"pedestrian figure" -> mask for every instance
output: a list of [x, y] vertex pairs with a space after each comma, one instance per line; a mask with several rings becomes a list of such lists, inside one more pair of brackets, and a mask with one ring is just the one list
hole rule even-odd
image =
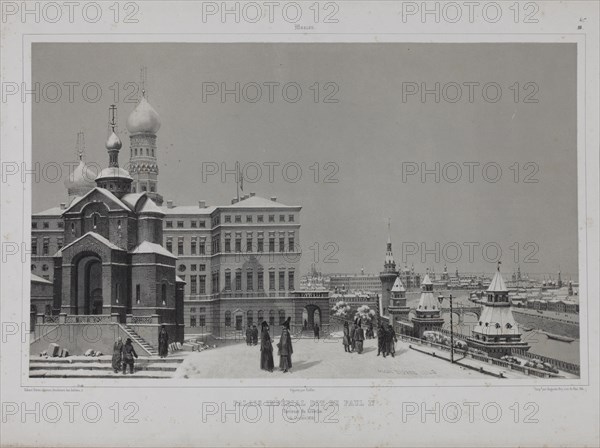
[[350, 331], [349, 326], [347, 321], [344, 322], [343, 331], [343, 343], [345, 352], [346, 352], [350, 353], [351, 351], [349, 347], [350, 345]]
[[282, 330], [280, 340], [278, 344], [279, 355], [280, 357], [279, 369], [285, 373], [292, 368], [292, 360], [291, 356], [293, 352], [291, 337], [289, 330], [290, 323], [291, 317], [287, 317], [289, 318], [282, 324]]
[[316, 322], [314, 325], [314, 338], [320, 340], [320, 329], [318, 324]]
[[130, 373], [133, 374], [134, 372], [134, 357], [139, 358], [132, 344], [132, 340], [128, 337], [122, 349], [123, 359], [123, 374], [125, 375], [128, 364], [130, 368]]
[[365, 338], [364, 330], [363, 330], [361, 325], [361, 321], [359, 319], [357, 328], [356, 328], [354, 337], [356, 348], [358, 354], [362, 354], [363, 350], [363, 342]]
[[247, 328], [245, 333], [246, 343], [249, 347], [251, 345], [252, 341], [252, 329], [250, 324], [248, 322]]
[[159, 357], [164, 358], [168, 356], [168, 346], [169, 336], [167, 331], [165, 325], [162, 325], [159, 333], [158, 340], [158, 347]]
[[266, 370], [273, 373], [274, 366], [273, 353], [272, 340], [269, 333], [269, 326], [266, 321], [263, 321], [261, 325], [261, 344], [260, 348], [261, 354], [260, 367], [262, 370]]
[[374, 336], [373, 328], [373, 324], [370, 322], [367, 329], [366, 334], [367, 339], [372, 339]]
[[392, 325], [388, 325], [386, 332], [386, 350], [389, 355], [390, 353], [392, 357], [395, 357], [395, 342], [397, 342], [397, 339], [395, 331]]
[[355, 350], [355, 339], [354, 341], [355, 332], [357, 328], [357, 324], [356, 319], [355, 319], [352, 326], [350, 330], [350, 342], [351, 352], [354, 352]]
[[117, 341], [115, 342], [113, 347], [112, 364], [113, 369], [114, 373], [118, 373], [121, 369], [122, 356], [122, 352], [123, 346], [122, 337], [118, 337]]
[[383, 354], [384, 359], [386, 356], [385, 331], [383, 324], [380, 324], [377, 335], [378, 341], [378, 352], [377, 357], [381, 354]]
[[303, 325], [303, 329], [306, 331], [308, 327], [308, 324], [306, 319], [305, 318]]
[[257, 345], [258, 343], [258, 339], [259, 333], [258, 329], [256, 325], [253, 325], [252, 330], [252, 345]]

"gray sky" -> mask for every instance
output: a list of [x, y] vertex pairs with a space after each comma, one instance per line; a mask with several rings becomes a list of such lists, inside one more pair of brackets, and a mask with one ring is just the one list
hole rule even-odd
[[[389, 216], [396, 260], [401, 264], [403, 243], [425, 243], [428, 249], [454, 242], [464, 249], [459, 261], [447, 264], [450, 271], [491, 271], [495, 267], [482, 255], [482, 245], [494, 241], [502, 250], [503, 271], [513, 270], [516, 247], [523, 272], [562, 272], [577, 275], [576, 52], [575, 44], [383, 44], [34, 44], [33, 57], [34, 83], [97, 82], [104, 90], [99, 102], [84, 101], [81, 87], [75, 87], [74, 103], [69, 102], [66, 86], [58, 102], [41, 101], [33, 106], [33, 161], [42, 163], [74, 160], [76, 132], [85, 130], [87, 160], [106, 166], [107, 108], [114, 101], [114, 82], [119, 83], [119, 132], [124, 144], [120, 159], [122, 166], [128, 161], [129, 141], [124, 122], [136, 104], [123, 102], [126, 82], [139, 82], [140, 65], [146, 66], [149, 101], [161, 116], [162, 126], [158, 134], [159, 192], [179, 204], [195, 204], [202, 198], [212, 205], [228, 205], [236, 190], [232, 175], [223, 184], [217, 175], [202, 181], [202, 162], [257, 163], [263, 167], [262, 179], [252, 185], [246, 180], [245, 190], [266, 197], [275, 196], [286, 205], [303, 205], [301, 238], [304, 271], [315, 256], [315, 242], [320, 248], [318, 268], [325, 272], [378, 272], [382, 269]], [[435, 183], [430, 175], [424, 184], [417, 175], [402, 183], [402, 162], [458, 164], [463, 167], [461, 181]], [[202, 99], [202, 82], [258, 84], [263, 88], [263, 98], [255, 103], [235, 102], [230, 94], [224, 104], [217, 95]], [[462, 86], [462, 98], [454, 104], [429, 95], [423, 104], [417, 94], [403, 102], [402, 82], [426, 83], [427, 87], [454, 82]], [[33, 186], [33, 209], [39, 211], [63, 201], [66, 194], [62, 181], [55, 183], [42, 182]], [[295, 103], [285, 102], [278, 87], [272, 104], [268, 102], [265, 82], [299, 83], [303, 97]], [[420, 253], [406, 257], [419, 272], [430, 266], [441, 272], [445, 259], [455, 259], [455, 252], [450, 246], [437, 264], [430, 253], [422, 265]], [[314, 102], [311, 86], [318, 82], [323, 96], [326, 81], [338, 85], [337, 103]], [[498, 183], [483, 181], [481, 166], [492, 161], [504, 170]], [[498, 82], [503, 96], [494, 104], [483, 99], [481, 84]], [[285, 180], [280, 166], [293, 161], [302, 168], [302, 178], [294, 183]], [[327, 161], [338, 165], [337, 183], [323, 183]], [[526, 82], [536, 83], [538, 103], [524, 103]], [[328, 241], [337, 244], [336, 263], [323, 263]], [[536, 183], [523, 183], [523, 177], [533, 170], [522, 168], [528, 161], [537, 164]], [[477, 162], [474, 183], [469, 183], [465, 162]], [[280, 162], [271, 184], [265, 163]], [[479, 82], [471, 104], [465, 82]], [[537, 247], [536, 263], [525, 263], [523, 258]], [[471, 263], [465, 242], [478, 243]], [[520, 183], [513, 180], [515, 161], [520, 167]], [[518, 81], [520, 94], [516, 103], [511, 88]], [[320, 166], [320, 182], [314, 182], [314, 163]], [[252, 97], [256, 91], [249, 87], [246, 94]], [[449, 87], [448, 97], [456, 93]]]

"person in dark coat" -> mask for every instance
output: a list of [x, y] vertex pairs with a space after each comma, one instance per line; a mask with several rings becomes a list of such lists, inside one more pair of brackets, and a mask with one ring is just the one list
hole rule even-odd
[[245, 334], [246, 343], [249, 347], [251, 345], [252, 341], [252, 329], [251, 324], [248, 324], [247, 327]]
[[362, 354], [363, 350], [363, 344], [365, 337], [364, 331], [362, 328], [360, 320], [359, 319], [358, 324], [358, 325], [355, 331], [354, 337], [356, 349], [358, 354]]
[[259, 331], [256, 325], [253, 325], [252, 330], [252, 345], [257, 345], [258, 343]]
[[383, 354], [384, 359], [387, 355], [386, 352], [386, 343], [385, 341], [386, 337], [386, 333], [382, 323], [378, 328], [377, 336], [378, 342], [378, 351], [377, 356], [380, 356], [380, 354]]
[[167, 331], [165, 325], [162, 325], [159, 333], [158, 340], [158, 347], [159, 357], [164, 358], [168, 356], [168, 352], [169, 336]]
[[351, 351], [349, 347], [350, 345], [350, 331], [348, 321], [344, 322], [343, 331], [343, 341], [342, 341], [344, 346], [345, 352], [351, 353]]
[[139, 358], [132, 344], [132, 340], [128, 337], [122, 349], [123, 359], [123, 374], [125, 375], [128, 364], [130, 368], [130, 373], [133, 374], [134, 372], [134, 357]]
[[115, 341], [113, 348], [112, 362], [112, 366], [114, 371], [114, 373], [118, 373], [121, 369], [122, 357], [123, 342], [121, 337], [118, 337], [117, 341]]
[[280, 358], [279, 369], [285, 373], [289, 371], [292, 367], [292, 360], [291, 356], [293, 352], [291, 337], [289, 330], [290, 323], [291, 317], [287, 317], [289, 318], [283, 323], [281, 335], [279, 343], [277, 344]]
[[320, 329], [318, 324], [316, 322], [314, 325], [314, 338], [318, 339], [319, 341], [320, 337]]
[[351, 352], [354, 352], [355, 350], [355, 342], [354, 338], [357, 327], [356, 318], [350, 330], [350, 344]]
[[368, 325], [368, 327], [366, 333], [366, 338], [368, 339], [372, 339], [374, 336], [373, 328], [373, 324], [370, 322]]
[[386, 350], [389, 355], [390, 353], [392, 357], [395, 357], [395, 344], [397, 341], [397, 337], [394, 329], [392, 325], [388, 325], [388, 326], [386, 330]]
[[269, 333], [269, 326], [266, 321], [263, 321], [261, 325], [261, 343], [260, 347], [261, 355], [260, 367], [262, 370], [266, 370], [273, 373], [274, 366], [273, 353], [272, 340]]

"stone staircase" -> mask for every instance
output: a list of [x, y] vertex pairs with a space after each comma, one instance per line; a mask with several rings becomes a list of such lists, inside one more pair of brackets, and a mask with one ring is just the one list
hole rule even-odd
[[148, 355], [153, 356], [158, 356], [158, 351], [155, 347], [150, 344], [143, 338], [130, 326], [125, 324], [120, 324], [123, 329], [129, 336], [132, 340], [136, 342], [146, 351]]
[[121, 373], [114, 373], [112, 366], [112, 357], [107, 355], [97, 357], [75, 356], [64, 358], [56, 358], [34, 357], [30, 358], [29, 367], [29, 378], [98, 378], [102, 379], [119, 378], [149, 379], [164, 378], [171, 378], [185, 357], [180, 356], [162, 358], [140, 357], [135, 360], [134, 375], [130, 374], [128, 369], [126, 376]]

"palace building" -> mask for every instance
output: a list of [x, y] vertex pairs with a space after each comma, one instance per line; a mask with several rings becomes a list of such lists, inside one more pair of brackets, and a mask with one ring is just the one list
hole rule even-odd
[[110, 134], [105, 144], [109, 163], [97, 176], [84, 163], [83, 145], [79, 144], [79, 164], [66, 181], [66, 201], [32, 216], [31, 270], [37, 282], [50, 281], [55, 286], [52, 307], [32, 303], [32, 314], [78, 316], [110, 316], [122, 324], [143, 323], [142, 333], [152, 340], [160, 325], [165, 325], [178, 341], [185, 335], [209, 334], [223, 336], [239, 333], [249, 324], [259, 324], [264, 320], [275, 326], [292, 316], [292, 325], [302, 326], [304, 319], [312, 324], [317, 314], [323, 328], [329, 321], [328, 293], [295, 291], [300, 260], [300, 206], [290, 206], [279, 203], [276, 197], [265, 199], [252, 193], [233, 199], [229, 205], [210, 206], [202, 199], [195, 205], [178, 205], [169, 199], [163, 206], [163, 198], [158, 189], [157, 134], [162, 123], [158, 114], [143, 95], [126, 122], [129, 135], [129, 171], [119, 166], [119, 154], [123, 145], [117, 134], [116, 108], [111, 106]]

